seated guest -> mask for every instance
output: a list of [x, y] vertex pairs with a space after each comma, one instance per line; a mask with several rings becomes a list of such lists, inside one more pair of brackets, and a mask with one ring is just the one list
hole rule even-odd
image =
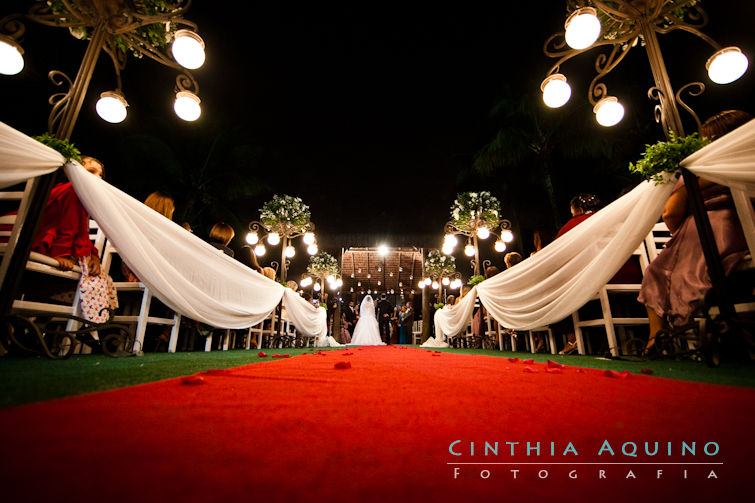
[[[152, 193], [145, 199], [144, 204], [164, 216], [170, 220], [172, 220], [175, 209], [175, 204], [173, 198], [166, 194], [160, 191], [156, 191]], [[120, 267], [126, 282], [139, 282], [139, 279], [123, 261]]]
[[217, 222], [211, 229], [209, 235], [209, 243], [221, 250], [232, 258], [234, 256], [234, 252], [227, 246], [234, 237], [235, 233], [232, 227], [228, 224], [224, 222]]
[[[649, 318], [650, 334], [646, 352], [654, 346], [656, 333], [663, 328], [683, 325], [689, 322], [699, 302], [712, 287], [694, 218], [688, 211], [686, 185], [681, 177], [665, 205], [662, 218], [673, 235], [654, 261], [647, 267], [640, 292], [639, 301], [646, 305]], [[725, 274], [729, 274], [746, 254], [747, 244], [728, 188], [700, 177], [699, 184]], [[751, 120], [752, 116], [743, 111], [729, 110], [711, 117], [700, 128], [700, 135], [713, 141]]]
[[[55, 259], [59, 263], [58, 267], [63, 270], [71, 270], [79, 259], [85, 260], [88, 268], [89, 275], [97, 277], [100, 273], [100, 262], [97, 251], [89, 238], [89, 215], [77, 196], [70, 182], [65, 182], [55, 186], [52, 190], [42, 217], [36, 237], [32, 245], [32, 251], [47, 255]], [[82, 166], [89, 172], [101, 179], [103, 174], [103, 163], [92, 157], [82, 156]]]
[[507, 269], [512, 267], [522, 261], [522, 255], [516, 252], [508, 252], [504, 257], [504, 262], [507, 268]]

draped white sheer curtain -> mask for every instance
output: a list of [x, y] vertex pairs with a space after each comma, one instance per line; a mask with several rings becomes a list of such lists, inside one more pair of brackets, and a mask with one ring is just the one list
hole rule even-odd
[[[327, 331], [325, 310], [314, 307], [294, 292], [246, 267], [113, 186], [88, 173], [77, 162], [70, 162], [64, 168], [79, 198], [89, 213], [98, 223], [129, 266], [161, 301], [184, 316], [221, 328], [243, 328], [256, 324], [268, 316], [282, 299], [289, 317], [299, 331], [309, 336], [323, 336]], [[7, 186], [53, 171], [63, 165], [64, 159], [59, 153], [3, 124], [0, 128], [0, 183]]]
[[[494, 319], [506, 327], [525, 330], [553, 323], [564, 318], [586, 303], [621, 267], [659, 219], [665, 202], [673, 187], [673, 183], [658, 185], [644, 181], [632, 191], [601, 210], [533, 256], [474, 287], [458, 306], [436, 312], [435, 319], [436, 333], [448, 336], [460, 332], [471, 319], [468, 297], [479, 295], [482, 303]], [[682, 165], [695, 174], [755, 196], [755, 121], [751, 121], [683, 160]]]

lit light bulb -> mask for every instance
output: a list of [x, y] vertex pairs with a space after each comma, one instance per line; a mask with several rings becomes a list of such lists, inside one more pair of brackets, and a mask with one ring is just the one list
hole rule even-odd
[[176, 94], [176, 98], [174, 102], [174, 110], [177, 116], [183, 120], [190, 122], [199, 118], [201, 114], [200, 98], [188, 91], [181, 91]]
[[257, 244], [259, 245], [255, 246], [254, 251], [256, 256], [263, 256], [266, 252], [265, 246], [261, 244]]
[[451, 248], [455, 247], [458, 243], [458, 240], [455, 235], [451, 234], [446, 234], [444, 237], [444, 245], [446, 246], [450, 246]]
[[424, 281], [419, 281], [418, 284], [418, 288], [420, 289], [424, 289], [425, 287], [426, 286]]
[[543, 100], [546, 105], [551, 108], [559, 108], [569, 101], [571, 94], [571, 88], [567, 82], [566, 77], [562, 74], [557, 73], [549, 76], [541, 83], [541, 90], [543, 94]]
[[343, 285], [343, 281], [340, 277], [339, 279], [337, 279], [335, 283], [338, 288], [339, 286], [339, 288]]
[[291, 258], [295, 256], [296, 251], [294, 247], [292, 246], [288, 246], [285, 250], [285, 255], [287, 258]]
[[257, 233], [255, 232], [249, 232], [246, 236], [246, 242], [250, 245], [256, 245], [259, 241], [259, 237]]
[[191, 30], [183, 29], [176, 31], [174, 40], [171, 49], [174, 59], [182, 66], [188, 69], [196, 69], [202, 66], [205, 60], [204, 42], [200, 36]]
[[604, 127], [610, 127], [619, 123], [622, 119], [624, 115], [624, 107], [619, 103], [617, 98], [612, 96], [607, 96], [599, 101], [594, 108], [597, 122]]
[[509, 243], [513, 241], [514, 237], [513, 232], [509, 230], [503, 230], [501, 234], [501, 240], [505, 242], [505, 243]]
[[470, 257], [475, 255], [475, 249], [473, 245], [469, 244], [467, 246], [466, 244], [464, 251], [465, 255]]
[[304, 237], [302, 239], [304, 243], [308, 245], [312, 245], [315, 241], [315, 237], [314, 233], [310, 232], [306, 232], [303, 236]]
[[442, 283], [444, 286], [448, 286], [450, 283], [451, 282], [449, 278], [447, 277], [443, 277], [442, 279]]
[[274, 246], [280, 243], [280, 237], [278, 233], [273, 232], [269, 234], [267, 238], [267, 242], [271, 245]]
[[506, 250], [506, 244], [501, 240], [497, 240], [494, 245], [494, 248], [496, 252], [502, 252]]
[[706, 67], [710, 79], [714, 82], [720, 84], [728, 84], [740, 78], [746, 71], [748, 67], [748, 59], [738, 47], [726, 47], [716, 52], [706, 63]]
[[126, 118], [128, 105], [125, 99], [121, 93], [117, 91], [109, 91], [101, 93], [100, 98], [97, 102], [95, 107], [98, 115], [104, 120], [110, 123], [120, 123]]
[[425, 279], [424, 282], [427, 286], [430, 286], [432, 282], [432, 279], [428, 277], [428, 278]]
[[312, 244], [307, 247], [307, 253], [310, 255], [314, 255], [318, 253], [318, 247], [316, 244]]
[[15, 75], [21, 72], [24, 67], [23, 50], [12, 39], [0, 36], [0, 74], [9, 75]]
[[599, 38], [601, 31], [601, 25], [597, 15], [596, 9], [589, 7], [583, 7], [573, 12], [567, 19], [565, 25], [565, 38], [567, 43], [571, 48], [579, 50], [590, 46]]
[[432, 283], [432, 287], [434, 290], [438, 290], [440, 285], [439, 284], [437, 281], [433, 281]]
[[479, 227], [477, 230], [477, 234], [478, 238], [483, 239], [487, 239], [490, 235], [490, 230], [486, 227]]
[[313, 289], [314, 291], [319, 292], [321, 289], [321, 287], [319, 283], [315, 283]]
[[381, 286], [381, 281], [377, 281], [377, 285], [380, 286]]
[[381, 245], [378, 247], [378, 251], [379, 255], [384, 256], [388, 254], [389, 252], [387, 245]]
[[443, 254], [447, 255], [451, 255], [453, 253], [454, 249], [453, 247], [446, 244], [445, 243], [441, 250]]

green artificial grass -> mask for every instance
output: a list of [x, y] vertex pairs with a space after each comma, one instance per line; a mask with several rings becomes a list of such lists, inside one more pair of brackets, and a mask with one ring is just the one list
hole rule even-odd
[[[256, 350], [239, 350], [204, 352], [150, 353], [140, 357], [112, 358], [102, 355], [75, 355], [67, 360], [50, 360], [41, 356], [7, 356], [0, 358], [0, 407], [8, 407], [86, 393], [102, 391], [192, 374], [211, 369], [222, 369], [273, 360], [272, 355], [277, 353], [295, 356], [317, 350], [310, 348], [294, 349], [262, 350], [270, 356], [259, 357]], [[613, 360], [594, 356], [533, 354], [529, 353], [475, 349], [448, 349], [438, 350], [451, 353], [527, 359], [543, 362], [550, 360], [567, 365], [639, 373], [643, 369], [650, 369], [654, 376], [716, 384], [755, 386], [755, 365], [748, 363], [725, 362], [717, 369], [708, 368], [705, 364], [689, 360], [667, 360], [643, 361]]]

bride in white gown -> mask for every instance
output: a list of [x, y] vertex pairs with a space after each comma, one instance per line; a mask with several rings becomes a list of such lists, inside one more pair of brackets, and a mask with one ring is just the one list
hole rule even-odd
[[375, 312], [374, 302], [371, 296], [367, 295], [362, 301], [359, 313], [359, 319], [356, 325], [350, 345], [385, 345], [380, 336], [378, 323]]

